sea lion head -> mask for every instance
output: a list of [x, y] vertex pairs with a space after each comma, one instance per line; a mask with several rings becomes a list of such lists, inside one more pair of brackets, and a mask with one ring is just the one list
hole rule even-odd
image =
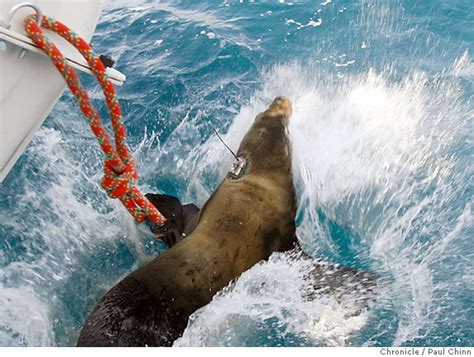
[[287, 124], [292, 112], [292, 106], [290, 100], [282, 96], [278, 96], [265, 111], [257, 115], [252, 126], [244, 137], [238, 150], [237, 157], [245, 159], [245, 167], [241, 175], [250, 173], [254, 174], [276, 172], [289, 174], [291, 171], [291, 153], [289, 140], [287, 134]]
[[[297, 243], [295, 231], [295, 220], [297, 204], [292, 172], [291, 150], [287, 127], [292, 113], [292, 106], [290, 100], [285, 97], [277, 97], [266, 110], [257, 115], [252, 125], [242, 140], [233, 167], [211, 199], [212, 212], [225, 212], [225, 219], [220, 219], [219, 224], [211, 229], [226, 227], [227, 231], [237, 232], [238, 239], [232, 239], [245, 247], [254, 247], [251, 254], [246, 248], [247, 255], [243, 254], [241, 258], [242, 266], [249, 267], [260, 259], [266, 259], [275, 251], [283, 251], [291, 249]], [[239, 161], [244, 161], [240, 170], [235, 168], [239, 165]], [[222, 222], [229, 222], [228, 226]], [[239, 222], [249, 229], [245, 229]]]

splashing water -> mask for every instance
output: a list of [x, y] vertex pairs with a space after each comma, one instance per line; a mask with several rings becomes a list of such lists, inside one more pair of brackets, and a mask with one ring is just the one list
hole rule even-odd
[[[226, 140], [236, 146], [253, 120], [252, 114], [262, 110], [267, 103], [279, 93], [291, 93], [294, 109], [289, 130], [292, 141], [294, 166], [300, 208], [298, 236], [306, 251], [354, 266], [377, 268], [393, 278], [390, 295], [380, 298], [400, 318], [393, 343], [399, 345], [411, 340], [419, 330], [434, 329], [447, 317], [442, 306], [454, 289], [466, 290], [463, 263], [469, 258], [469, 232], [472, 228], [471, 202], [469, 197], [460, 200], [467, 188], [465, 184], [469, 169], [453, 155], [452, 151], [469, 128], [467, 117], [470, 108], [460, 103], [459, 90], [453, 81], [440, 78], [429, 79], [425, 74], [416, 72], [398, 82], [388, 83], [390, 69], [380, 75], [373, 71], [336, 82], [333, 87], [317, 84], [329, 82], [311, 69], [292, 65], [275, 67], [267, 73], [262, 92], [257, 93], [251, 104], [236, 117]], [[193, 321], [180, 344], [238, 344], [233, 334], [226, 341], [220, 339], [229, 326], [213, 330], [212, 326], [221, 325], [222, 315], [228, 315], [228, 324], [235, 320], [234, 316], [253, 318], [261, 313], [261, 308], [250, 308], [245, 303], [250, 294], [238, 284], [246, 284], [243, 276], [224, 298], [217, 299], [197, 315], [199, 323]], [[284, 299], [271, 289], [259, 291], [258, 303], [275, 307], [269, 315], [278, 319], [279, 323], [291, 323], [295, 317], [280, 318], [278, 301], [285, 301], [285, 307], [305, 305], [300, 309], [320, 313], [307, 318], [313, 322], [323, 318], [325, 312], [318, 304], [301, 301], [296, 283], [286, 285], [295, 288], [284, 292]], [[361, 323], [350, 324], [339, 311], [341, 321], [334, 317], [332, 322], [343, 329], [323, 337], [322, 331], [315, 327], [325, 343], [344, 344], [350, 332], [360, 329]], [[281, 272], [290, 269], [292, 273], [299, 273], [286, 261], [275, 261], [267, 267], [266, 280], [298, 281], [293, 277], [285, 280]], [[211, 164], [216, 144], [210, 143], [201, 150], [209, 159], [197, 160]], [[453, 257], [445, 257], [448, 248], [450, 255], [463, 257], [458, 264], [445, 266], [442, 262]], [[334, 239], [335, 230], [344, 231], [344, 246]], [[263, 273], [257, 267], [246, 273], [253, 277]], [[465, 315], [456, 316], [467, 321], [472, 311], [467, 305]], [[454, 249], [447, 246], [455, 239], [457, 244]], [[447, 227], [445, 222], [455, 222], [453, 227]], [[257, 320], [261, 323], [267, 320], [266, 316]], [[241, 321], [242, 329], [249, 323]], [[271, 288], [281, 288], [270, 283]], [[451, 281], [455, 275], [459, 281]], [[283, 339], [291, 344], [293, 340]]]
[[[137, 156], [142, 188], [180, 196], [183, 201], [203, 204], [231, 165], [232, 158], [211, 131], [216, 126], [232, 148], [236, 148], [255, 116], [278, 95], [288, 95], [295, 106], [289, 127], [298, 200], [297, 233], [304, 250], [312, 256], [350, 267], [378, 272], [391, 282], [368, 311], [351, 317], [347, 306], [327, 296], [308, 302], [299, 292], [309, 288], [302, 275], [309, 270], [307, 262], [293, 259], [287, 254], [276, 254], [248, 271], [192, 316], [184, 334], [174, 345], [260, 346], [343, 345], [471, 345], [474, 340], [473, 318], [472, 233], [472, 147], [473, 91], [472, 30], [467, 30], [474, 9], [457, 1], [427, 8], [409, 1], [325, 2], [318, 4], [240, 4], [227, 2], [211, 5], [156, 4], [142, 1], [132, 5], [113, 1], [105, 10], [94, 41], [99, 51], [112, 52], [129, 81], [120, 91], [132, 151]], [[74, 345], [85, 318], [103, 293], [134, 269], [158, 255], [165, 248], [142, 227], [136, 228], [119, 204], [107, 198], [98, 185], [101, 174], [99, 151], [70, 95], [65, 95], [0, 189], [0, 345]], [[96, 89], [91, 96], [99, 102]]]
[[281, 254], [275, 253], [268, 262], [259, 264], [243, 274], [234, 285], [218, 294], [209, 305], [201, 309], [191, 317], [188, 327], [183, 336], [175, 342], [174, 346], [197, 346], [201, 345], [222, 346], [269, 344], [276, 346], [291, 346], [310, 345], [316, 343], [324, 345], [341, 345], [345, 343], [349, 332], [360, 329], [366, 322], [367, 312], [354, 316], [347, 313], [350, 309], [330, 296], [325, 296], [309, 302], [301, 292], [311, 290], [311, 285], [303, 278], [313, 265], [306, 261], [292, 259], [291, 254]]

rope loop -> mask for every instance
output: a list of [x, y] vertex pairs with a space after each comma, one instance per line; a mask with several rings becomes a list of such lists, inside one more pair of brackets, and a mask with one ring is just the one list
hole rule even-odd
[[132, 158], [125, 166], [124, 170], [120, 174], [110, 168], [111, 165], [106, 163], [104, 166], [104, 177], [101, 183], [102, 186], [108, 195], [112, 198], [117, 198], [121, 200], [127, 195], [131, 194], [131, 190], [135, 185], [135, 183], [138, 177], [137, 173], [135, 169], [134, 161]]
[[[104, 167], [104, 177], [101, 183], [109, 197], [119, 199], [138, 224], [147, 219], [156, 225], [163, 225], [167, 220], [158, 210], [143, 194], [136, 186], [138, 175], [135, 168], [135, 161], [129, 152], [126, 142], [126, 130], [122, 121], [121, 108], [116, 96], [115, 89], [106, 72], [106, 68], [87, 42], [62, 23], [50, 17], [34, 14], [26, 17], [24, 21], [24, 29], [33, 42], [47, 55], [64, 78], [67, 84], [78, 103], [83, 114], [88, 121], [92, 132], [96, 137], [105, 156]], [[112, 141], [86, 91], [83, 87], [75, 71], [70, 65], [62, 53], [45, 35], [42, 28], [52, 31], [61, 36], [78, 50], [87, 62], [103, 90], [113, 129], [114, 137]], [[40, 25], [38, 21], [38, 16], [42, 20]]]

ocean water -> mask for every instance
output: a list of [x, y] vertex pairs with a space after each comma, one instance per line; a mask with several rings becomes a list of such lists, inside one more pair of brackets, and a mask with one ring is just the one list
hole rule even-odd
[[[289, 96], [295, 105], [289, 128], [298, 201], [297, 234], [305, 250], [316, 258], [382, 274], [391, 283], [370, 309], [355, 317], [346, 315], [344, 307], [330, 299], [307, 302], [301, 296], [305, 264], [278, 253], [244, 273], [238, 281], [193, 315], [185, 332], [175, 346], [472, 346], [474, 342], [474, 308], [472, 183], [474, 64], [474, 2], [468, 0], [252, 1], [114, 1], [107, 2], [92, 42], [97, 52], [111, 55], [117, 62], [115, 67], [127, 75], [126, 84], [118, 89], [131, 148], [138, 162], [141, 189], [148, 192], [161, 192], [178, 196], [184, 202], [204, 203], [230, 167], [232, 158], [211, 131], [217, 127], [231, 147], [236, 148], [255, 115], [279, 95]], [[108, 199], [100, 187], [101, 153], [70, 93], [65, 93], [5, 181], [0, 186], [0, 346], [73, 346], [86, 317], [100, 297], [119, 280], [163, 251], [164, 244], [153, 239], [146, 226], [137, 227], [118, 202]], [[82, 77], [101, 113], [106, 116], [102, 95], [92, 78]]]

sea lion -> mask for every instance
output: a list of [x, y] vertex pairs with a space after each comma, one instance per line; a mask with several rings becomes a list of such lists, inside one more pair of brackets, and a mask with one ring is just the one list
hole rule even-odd
[[295, 232], [296, 199], [292, 176], [291, 153], [287, 130], [287, 124], [292, 110], [290, 101], [283, 97], [277, 97], [266, 111], [257, 115], [253, 124], [241, 142], [237, 155], [239, 159], [239, 170], [229, 173], [200, 211], [197, 224], [190, 235], [176, 244], [152, 261], [129, 275], [109, 291], [95, 307], [82, 329], [77, 346], [169, 346], [184, 332], [190, 315], [199, 308], [209, 303], [214, 295], [242, 273], [260, 261], [268, 259], [273, 252], [291, 250], [297, 242]]

